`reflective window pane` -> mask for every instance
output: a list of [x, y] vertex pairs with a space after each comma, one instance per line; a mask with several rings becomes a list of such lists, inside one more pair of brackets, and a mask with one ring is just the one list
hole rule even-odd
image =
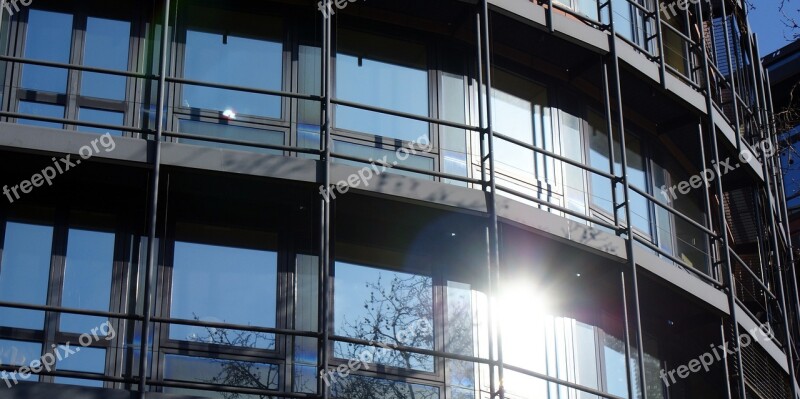
[[[83, 65], [123, 71], [128, 69], [128, 55], [130, 36], [130, 22], [88, 17], [87, 22]], [[85, 72], [81, 75], [81, 94], [87, 96], [119, 100], [124, 100], [125, 96], [126, 77]]]
[[[434, 177], [397, 169], [392, 169], [387, 166], [385, 170], [381, 162], [386, 162], [389, 166], [394, 165], [399, 165], [426, 170], [433, 170], [434, 166], [434, 159], [417, 155], [408, 155], [406, 159], [402, 160], [399, 158], [406, 158], [405, 153], [394, 150], [382, 149], [371, 146], [362, 145], [336, 140], [333, 144], [333, 151], [369, 160], [380, 160], [374, 162], [375, 167], [382, 172], [393, 173], [430, 180]], [[358, 168], [373, 168], [369, 164], [355, 161], [337, 159], [335, 162], [352, 165]], [[419, 148], [423, 146], [418, 146], [414, 148]]]
[[[62, 119], [65, 117], [64, 110], [64, 106], [25, 101], [20, 101], [18, 113], [32, 115], [43, 117], [56, 118]], [[64, 128], [62, 124], [29, 119], [19, 118], [18, 123], [20, 124], [58, 129]]]
[[[186, 46], [184, 64], [184, 77], [188, 79], [261, 89], [282, 90], [282, 64], [283, 44], [276, 38], [259, 38], [239, 35], [234, 32], [218, 32], [195, 30], [187, 30], [186, 35]], [[281, 116], [281, 101], [280, 97], [197, 86], [183, 85], [182, 107], [220, 111], [230, 111], [240, 114], [277, 118]]]
[[[53, 227], [11, 222], [7, 222], [6, 226], [5, 237], [0, 265], [0, 301], [15, 302], [42, 305], [46, 305], [50, 269], [53, 231]], [[4, 308], [0, 308], [0, 325], [10, 327], [34, 329], [42, 329], [44, 322], [44, 313], [37, 311]]]
[[[176, 242], [172, 272], [172, 298], [170, 316], [175, 318], [266, 327], [275, 327], [276, 319], [277, 253], [267, 251], [184, 242]], [[185, 340], [225, 345], [270, 349], [274, 348], [275, 338], [273, 334], [241, 331], [237, 330], [175, 325], [170, 325], [170, 339]]]
[[[70, 354], [64, 346], [59, 346], [59, 351], [62, 355], [62, 360], [57, 361], [56, 368], [60, 370], [98, 374], [104, 374], [105, 370], [106, 356], [106, 350], [101, 348], [79, 347], [80, 351], [65, 357], [62, 354]], [[103, 381], [86, 379], [59, 377], [55, 377], [55, 383], [92, 387], [103, 387]], [[79, 349], [70, 345], [70, 350]]]
[[433, 349], [433, 299], [432, 278], [425, 276], [355, 265], [337, 261], [336, 270], [334, 304], [335, 334], [354, 338], [384, 342], [388, 348], [367, 347], [338, 342], [334, 346], [334, 356], [345, 359], [360, 358], [366, 350], [373, 363], [402, 368], [434, 372], [433, 357], [391, 350], [391, 346], [403, 345], [425, 349]]
[[346, 378], [340, 378], [331, 384], [331, 397], [343, 399], [362, 398], [401, 399], [411, 398], [420, 399], [436, 399], [440, 398], [440, 393], [438, 388], [430, 386], [399, 381], [367, 377], [354, 375], [351, 375]]
[[[115, 237], [113, 233], [70, 229], [68, 239], [62, 298], [62, 306], [73, 308], [100, 311], [109, 311], [114, 257], [114, 245]], [[65, 332], [80, 333], [88, 333], [108, 320], [98, 317], [70, 314], [61, 314], [60, 330]]]
[[[552, 133], [550, 117], [550, 110], [547, 104], [547, 93], [545, 88], [502, 71], [496, 71], [495, 76], [496, 84], [492, 91], [493, 96], [495, 129], [499, 132], [516, 140], [552, 151]], [[530, 175], [534, 173], [539, 180], [552, 180], [552, 161], [536, 155], [532, 150], [528, 150], [504, 140], [497, 140], [495, 147], [498, 163], [498, 169], [502, 168], [513, 174], [525, 173], [524, 179], [530, 180]]]
[[[0, 339], [0, 365], [27, 366], [33, 361], [41, 358], [42, 345], [39, 343]], [[29, 375], [26, 379], [18, 373], [14, 375], [18, 381], [37, 381], [36, 375]], [[14, 380], [8, 376], [8, 382], [13, 384]], [[1, 384], [7, 384], [4, 379]]]
[[[339, 52], [336, 56], [335, 74], [337, 98], [358, 103], [424, 116], [429, 116], [428, 74], [425, 48], [421, 45], [365, 34], [343, 31], [339, 38]], [[428, 123], [348, 107], [336, 106], [335, 123], [337, 128], [384, 136], [407, 141], [413, 141], [428, 134]]]
[[[80, 108], [79, 113], [79, 120], [81, 121], [99, 123], [111, 125], [122, 126], [124, 123], [124, 114], [121, 112], [99, 110], [88, 108]], [[109, 133], [113, 136], [121, 136], [122, 132], [118, 130], [112, 130], [83, 126], [78, 126], [77, 130], [83, 132], [88, 132], [102, 134]]]
[[[280, 145], [284, 145], [284, 134], [278, 131], [252, 128], [221, 123], [213, 123], [185, 120], [180, 120], [179, 125], [179, 131], [185, 133], [207, 137], [262, 144]], [[178, 140], [182, 143], [254, 152], [278, 155], [283, 153], [278, 150], [260, 148], [242, 145], [223, 143], [182, 138]]]
[[[28, 27], [25, 39], [25, 57], [33, 59], [63, 63], [69, 63], [72, 33], [72, 16], [68, 14], [31, 9], [28, 15]], [[67, 69], [55, 68], [32, 65], [24, 65], [22, 73], [22, 88], [34, 90], [62, 93], [66, 91], [67, 75]]]
[[[269, 390], [277, 390], [279, 381], [279, 369], [277, 365], [231, 360], [194, 357], [174, 355], [166, 355], [164, 362], [164, 379], [170, 381], [194, 382], [219, 385], [231, 387], [238, 387], [255, 388]], [[231, 394], [207, 391], [191, 390], [176, 388], [164, 388], [165, 393], [179, 393], [197, 395], [213, 398], [231, 398]], [[235, 397], [248, 397], [245, 395], [234, 394]]]

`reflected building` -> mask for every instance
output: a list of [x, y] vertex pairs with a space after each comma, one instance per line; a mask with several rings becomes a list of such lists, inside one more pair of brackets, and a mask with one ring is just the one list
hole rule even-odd
[[766, 149], [775, 144], [767, 77], [739, 1], [616, 0], [352, 1], [326, 18], [315, 1], [36, 1], [0, 18], [0, 182], [4, 187], [0, 213], [0, 398], [119, 398], [564, 399], [797, 398], [798, 297], [780, 164]]

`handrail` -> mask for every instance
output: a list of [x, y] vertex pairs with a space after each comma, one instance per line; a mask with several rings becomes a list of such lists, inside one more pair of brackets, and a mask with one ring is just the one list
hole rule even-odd
[[653, 202], [666, 210], [674, 215], [678, 216], [685, 221], [691, 224], [698, 229], [709, 235], [713, 238], [717, 237], [719, 235], [705, 226], [704, 226], [680, 212], [665, 204], [655, 197], [648, 193], [633, 185], [631, 185], [631, 189], [635, 192], [643, 196], [647, 199]]
[[720, 288], [725, 288], [724, 284], [714, 278], [709, 276], [683, 261], [667, 253], [663, 250], [650, 242], [635, 235], [633, 235], [633, 239], [641, 244], [673, 261], [686, 269], [697, 277], [714, 286]]

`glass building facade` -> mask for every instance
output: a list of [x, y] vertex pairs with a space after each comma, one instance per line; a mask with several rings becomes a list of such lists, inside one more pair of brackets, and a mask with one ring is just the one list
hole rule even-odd
[[0, 397], [151, 398], [560, 399], [798, 398], [799, 301], [772, 118], [769, 85], [742, 6], [736, 1], [618, 0], [263, 1], [166, 0], [150, 1], [38, 0], [5, 5], [0, 23]]

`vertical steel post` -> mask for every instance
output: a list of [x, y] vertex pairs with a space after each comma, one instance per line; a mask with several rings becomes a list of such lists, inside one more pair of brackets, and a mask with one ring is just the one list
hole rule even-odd
[[[793, 300], [796, 314], [795, 321], [798, 325], [796, 327], [796, 333], [800, 333], [800, 319], [797, 315], [800, 310], [800, 295], [798, 292], [798, 288], [794, 255], [794, 247], [791, 236], [791, 230], [789, 222], [788, 205], [786, 201], [786, 196], [784, 191], [782, 197], [781, 203], [784, 215], [783, 220], [784, 228], [789, 238], [789, 247], [788, 251], [789, 263], [788, 267], [790, 267], [793, 292]], [[768, 112], [771, 117], [769, 126], [776, 138], [774, 143], [776, 152], [780, 148], [777, 139], [777, 128], [774, 122], [774, 107], [771, 89], [771, 81], [769, 71], [765, 74], [766, 80], [766, 84], [768, 104]], [[781, 167], [780, 179], [779, 183], [782, 189], [785, 190], [785, 183], [782, 172], [782, 165]]]
[[[332, 200], [331, 196], [320, 198], [321, 219], [320, 224], [320, 255], [318, 260], [320, 269], [320, 289], [319, 302], [320, 314], [319, 327], [321, 336], [318, 341], [320, 361], [319, 366], [318, 391], [323, 399], [327, 399], [329, 395], [329, 388], [321, 376], [329, 369], [329, 344], [330, 300], [330, 251], [331, 230], [330, 225]], [[323, 44], [321, 61], [322, 85], [321, 117], [322, 121], [321, 131], [322, 149], [320, 164], [322, 171], [322, 183], [326, 191], [331, 189], [331, 105], [332, 90], [331, 75], [331, 66], [333, 61], [332, 46], [332, 23], [333, 13], [322, 16], [322, 26]]]
[[[772, 232], [773, 258], [774, 266], [778, 278], [779, 304], [782, 311], [785, 339], [785, 347], [790, 380], [790, 386], [793, 398], [797, 398], [792, 338], [790, 328], [789, 314], [786, 300], [787, 292], [784, 287], [782, 264], [779, 254], [778, 232], [774, 209], [779, 209], [774, 205], [772, 188], [773, 180], [772, 170], [769, 166], [770, 160], [766, 154], [762, 152], [762, 170], [768, 194], [767, 198], [768, 220]], [[757, 115], [761, 129], [761, 140], [773, 140], [770, 136], [766, 117], [767, 101], [765, 95], [764, 83], [760, 60], [754, 58], [754, 70], [756, 70], [756, 85], [755, 89], [758, 96], [756, 100], [759, 105], [759, 111]], [[758, 55], [758, 48], [756, 44], [756, 40], [752, 40], [753, 46], [750, 51]], [[758, 60], [758, 68], [756, 69], [756, 60]], [[774, 201], [781, 201], [776, 197]]]
[[148, 368], [147, 354], [150, 343], [149, 339], [152, 321], [152, 282], [154, 271], [154, 265], [156, 257], [156, 232], [161, 164], [161, 144], [164, 127], [164, 117], [165, 97], [169, 35], [169, 22], [171, 6], [170, 0], [164, 0], [164, 13], [159, 61], [159, 73], [156, 116], [156, 130], [155, 135], [153, 169], [151, 177], [148, 217], [148, 232], [147, 255], [145, 272], [142, 331], [139, 365], [139, 380], [138, 389], [140, 398], [144, 399], [146, 395]]
[[[616, 46], [616, 28], [613, 17], [613, 1], [608, 2], [610, 21], [610, 53], [614, 76], [614, 83], [620, 144], [621, 175], [623, 187], [623, 201], [625, 205], [626, 225], [626, 250], [631, 273], [631, 279], [636, 330], [638, 369], [642, 398], [647, 399], [646, 384], [646, 377], [644, 367], [644, 353], [641, 322], [641, 316], [637, 267], [634, 254], [634, 245], [633, 228], [630, 195], [630, 185], [627, 173], [627, 157], [623, 105], [621, 89], [621, 76], [619, 64], [619, 58]], [[613, 130], [608, 133], [613, 136]], [[616, 184], [612, 189], [616, 190]]]
[[[734, 339], [731, 341], [735, 352], [735, 360], [737, 364], [739, 397], [743, 399], [746, 395], [741, 349], [739, 343], [739, 327], [736, 312], [735, 284], [730, 256], [730, 247], [727, 232], [727, 225], [722, 176], [717, 176], [715, 186], [719, 203], [718, 211], [719, 225], [721, 237], [723, 263], [727, 271], [724, 275], [725, 285], [728, 289], [727, 296]], [[712, 159], [713, 164], [719, 164], [719, 150], [711, 96], [710, 74], [708, 56], [704, 29], [702, 28], [703, 22], [702, 6], [695, 5], [696, 12], [701, 33], [701, 43], [702, 59], [705, 76], [705, 94], [707, 117]]]
[[[489, 215], [489, 284], [491, 292], [489, 299], [490, 307], [490, 314], [496, 307], [496, 300], [495, 296], [500, 280], [499, 239], [499, 231], [496, 201], [496, 178], [494, 156], [493, 112], [491, 70], [491, 56], [489, 15], [488, 0], [480, 0], [480, 37], [483, 48], [481, 61], [484, 65], [485, 81], [486, 88], [485, 93], [486, 114], [485, 118], [488, 149], [487, 157], [489, 162], [489, 191], [488, 195]], [[496, 395], [501, 399], [505, 398], [504, 387], [504, 368], [502, 344], [502, 325], [494, 318], [496, 325], [497, 364], [499, 383], [497, 392], [491, 392], [492, 396]]]
[[656, 28], [657, 42], [659, 53], [659, 75], [662, 88], [666, 88], [666, 65], [664, 49], [663, 38], [662, 24], [659, 3], [664, 0], [655, 0], [655, 9], [654, 13], [656, 21]]

